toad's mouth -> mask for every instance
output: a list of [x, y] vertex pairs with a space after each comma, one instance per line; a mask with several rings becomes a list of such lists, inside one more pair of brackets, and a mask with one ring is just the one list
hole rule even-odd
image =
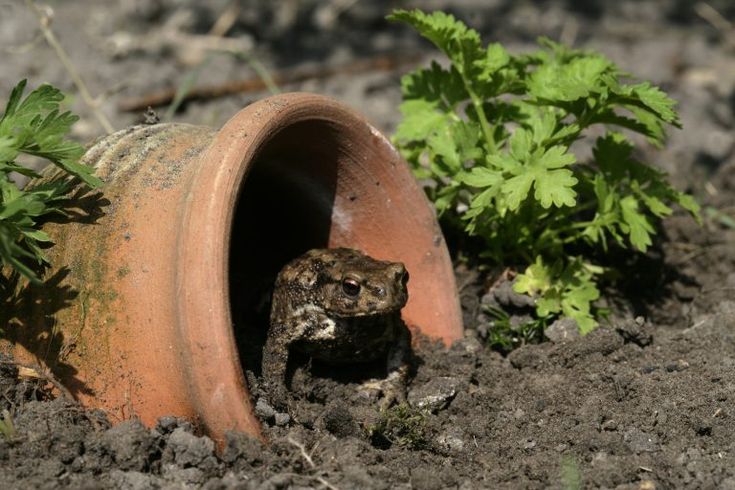
[[356, 319], [362, 321], [370, 321], [388, 318], [395, 315], [400, 312], [404, 305], [402, 303], [401, 305], [389, 308], [359, 311], [329, 311], [330, 316], [344, 320]]

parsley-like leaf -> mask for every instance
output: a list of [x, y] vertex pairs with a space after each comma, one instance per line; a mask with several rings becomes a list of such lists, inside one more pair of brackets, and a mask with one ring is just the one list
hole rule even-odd
[[427, 14], [417, 9], [412, 11], [397, 10], [388, 16], [388, 20], [401, 21], [413, 26], [422, 35], [429, 40], [447, 56], [461, 74], [468, 75], [473, 71], [475, 61], [481, 58], [484, 53], [482, 48], [479, 34], [473, 29], [469, 28], [450, 14], [439, 11]]
[[49, 85], [42, 85], [23, 98], [26, 83], [25, 79], [13, 89], [0, 120], [0, 260], [35, 282], [38, 278], [26, 261], [30, 260], [42, 265], [46, 259], [39, 244], [50, 241], [49, 237], [37, 227], [37, 219], [44, 215], [61, 211], [58, 203], [70, 190], [68, 179], [59, 178], [42, 185], [30, 186], [22, 190], [9, 178], [12, 171], [30, 177], [39, 177], [36, 172], [19, 164], [15, 160], [21, 153], [43, 158], [92, 187], [101, 185], [101, 180], [93, 175], [93, 169], [78, 162], [85, 148], [66, 137], [78, 117], [68, 112], [61, 112], [59, 106], [64, 97], [59, 90]]
[[[521, 268], [513, 287], [536, 298], [536, 325], [545, 325], [560, 315], [575, 319], [583, 334], [598, 325], [593, 303], [599, 296], [600, 269], [588, 258], [571, 256], [571, 251], [591, 250], [593, 256], [614, 246], [643, 252], [654, 243], [657, 220], [673, 213], [676, 204], [699, 219], [699, 208], [692, 197], [671, 187], [664, 172], [636, 159], [631, 141], [618, 128], [643, 135], [656, 146], [664, 144], [666, 127], [680, 125], [674, 101], [651, 83], [634, 79], [600, 53], [576, 50], [541, 37], [538, 50], [517, 56], [496, 42], [483, 47], [478, 32], [446, 13], [397, 10], [388, 18], [411, 25], [448, 57], [448, 67], [433, 63], [402, 78], [403, 119], [393, 139], [420, 178], [431, 182], [425, 187], [445, 225], [483, 238], [487, 248], [480, 255], [501, 265]], [[592, 157], [580, 162], [571, 151], [576, 141], [597, 134]]]
[[[540, 204], [542, 208], [549, 208], [552, 204], [558, 207], [575, 205], [576, 193], [573, 189], [578, 180], [569, 169], [562, 168], [574, 163], [576, 159], [574, 155], [566, 152], [566, 148], [559, 146], [554, 146], [543, 152], [537, 151], [532, 154], [527, 162], [520, 162], [511, 169], [512, 177], [508, 178], [503, 185], [503, 191], [507, 198], [509, 207], [512, 211], [518, 209], [522, 201], [526, 199], [532, 186], [534, 187], [534, 197]], [[516, 148], [515, 155], [526, 149], [522, 146]], [[528, 142], [518, 144], [523, 145]]]

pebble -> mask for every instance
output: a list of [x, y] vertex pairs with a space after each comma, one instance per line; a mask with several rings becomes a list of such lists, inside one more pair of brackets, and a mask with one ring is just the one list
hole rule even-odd
[[283, 426], [287, 425], [290, 421], [290, 415], [287, 413], [282, 413], [280, 412], [275, 414], [275, 424], [278, 426]]
[[463, 451], [465, 447], [465, 443], [461, 429], [453, 428], [439, 435], [436, 440], [439, 445], [444, 447], [452, 451], [459, 452]]
[[264, 398], [260, 398], [257, 402], [255, 407], [255, 411], [258, 416], [263, 419], [268, 420], [272, 419], [276, 415], [276, 411]]
[[447, 407], [452, 399], [456, 396], [458, 388], [463, 383], [457, 377], [436, 377], [424, 384], [412, 389], [408, 394], [408, 401], [410, 405], [416, 408], [432, 412], [436, 412]]
[[670, 363], [665, 366], [666, 371], [669, 372], [675, 372], [682, 371], [688, 369], [690, 365], [687, 361], [679, 359], [679, 360], [674, 363]]
[[554, 343], [561, 343], [581, 337], [580, 336], [578, 325], [574, 319], [566, 317], [565, 318], [561, 318], [555, 321], [548, 327], [546, 329], [544, 333], [549, 340]]

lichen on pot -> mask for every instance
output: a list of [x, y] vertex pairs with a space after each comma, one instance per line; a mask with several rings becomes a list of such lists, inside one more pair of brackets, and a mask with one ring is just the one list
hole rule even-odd
[[461, 320], [450, 260], [432, 210], [408, 168], [389, 142], [361, 117], [330, 98], [308, 94], [286, 94], [265, 99], [242, 110], [220, 130], [182, 124], [139, 126], [110, 135], [91, 146], [84, 158], [106, 182], [101, 194], [80, 192], [80, 219], [46, 225], [56, 244], [48, 253], [54, 268], [47, 272], [44, 287], [28, 287], [18, 292], [23, 311], [11, 329], [18, 357], [47, 365], [85, 405], [105, 408], [116, 421], [138, 416], [149, 426], [160, 416], [172, 414], [196, 421], [203, 430], [221, 443], [225, 430], [234, 429], [260, 435], [243, 374], [241, 357], [262, 344], [264, 328], [252, 327], [258, 318], [258, 306], [277, 272], [286, 262], [310, 248], [344, 246], [361, 250], [377, 259], [403, 261], [410, 272], [409, 301], [402, 316], [410, 328], [449, 342], [461, 336]]

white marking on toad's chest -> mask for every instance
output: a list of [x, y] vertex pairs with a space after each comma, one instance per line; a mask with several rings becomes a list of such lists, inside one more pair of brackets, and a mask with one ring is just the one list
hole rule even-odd
[[325, 314], [322, 308], [312, 304], [299, 307], [295, 310], [292, 315], [294, 325], [293, 337], [301, 337], [309, 331], [309, 337], [313, 339], [322, 340], [331, 339], [335, 337], [336, 331], [336, 322]]

